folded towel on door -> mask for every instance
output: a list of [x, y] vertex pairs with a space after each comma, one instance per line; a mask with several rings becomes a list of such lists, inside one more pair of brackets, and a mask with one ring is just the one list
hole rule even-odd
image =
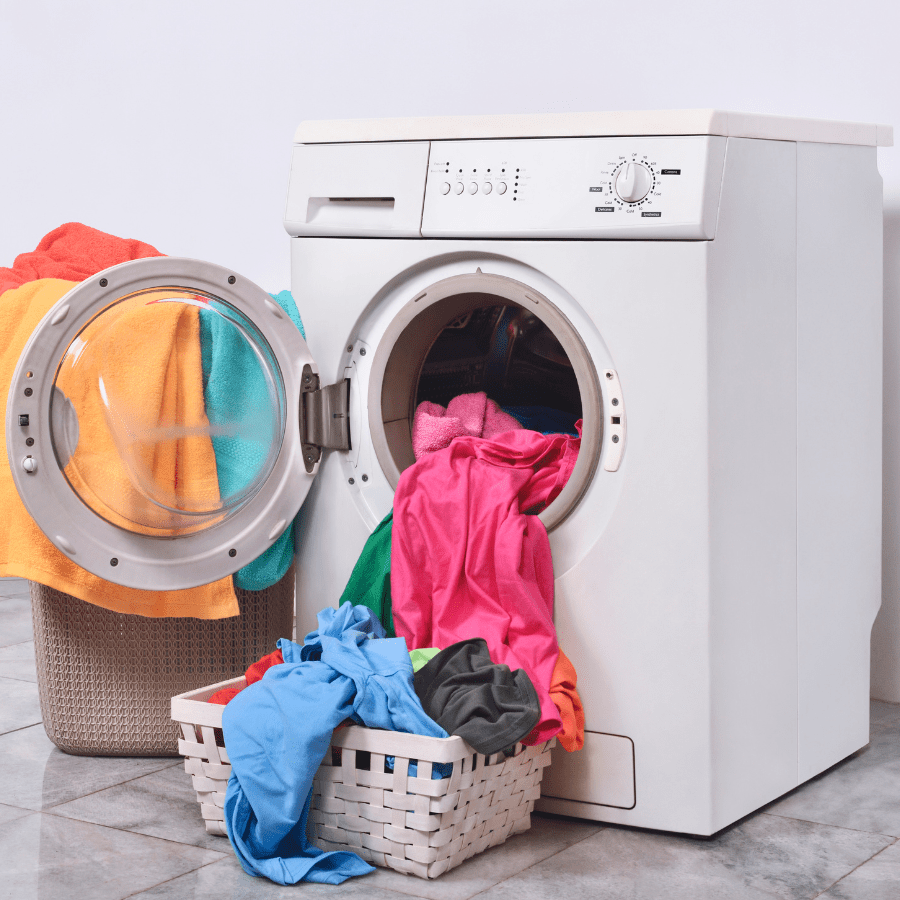
[[[85, 571], [57, 550], [34, 523], [18, 496], [10, 472], [4, 440], [0, 456], [0, 500], [6, 513], [0, 520], [0, 575], [21, 577], [36, 581], [113, 611], [150, 616], [187, 616], [212, 620], [240, 613], [231, 577], [201, 587], [178, 591], [143, 590], [120, 587]], [[47, 271], [82, 278], [129, 259], [160, 255], [149, 245], [117, 238], [74, 223], [54, 231], [40, 243], [35, 253], [18, 256], [12, 269], [0, 269], [0, 286], [12, 287], [0, 295], [0, 385], [9, 385], [22, 350], [43, 316], [75, 283], [53, 277], [21, 282]], [[127, 393], [129, 385], [141, 399], [134, 409], [160, 408], [186, 402], [195, 404], [187, 419], [201, 417], [203, 401], [197, 311], [186, 314], [180, 304], [171, 304], [171, 310], [161, 311], [159, 333], [152, 336], [135, 335], [134, 343], [121, 345], [119, 361], [130, 366], [127, 372], [117, 372], [119, 390]], [[154, 477], [161, 486], [170, 483], [174, 494], [194, 490], [198, 479], [216, 470], [210, 439], [195, 435], [181, 442], [172, 442], [171, 452], [152, 464]], [[101, 417], [81, 422], [84, 453], [113, 440]], [[83, 473], [98, 464], [98, 460], [80, 459]], [[125, 472], [104, 471], [109, 480], [121, 479]], [[173, 354], [173, 347], [184, 341], [187, 345]], [[177, 385], [188, 386], [185, 391], [172, 393]], [[156, 373], [155, 379], [147, 377], [150, 370]]]

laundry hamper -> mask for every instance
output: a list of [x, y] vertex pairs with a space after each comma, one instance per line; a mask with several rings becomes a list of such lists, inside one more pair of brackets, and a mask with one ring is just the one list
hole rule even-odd
[[[349, 725], [334, 732], [330, 748], [314, 779], [308, 831], [309, 839], [323, 850], [352, 850], [370, 863], [425, 878], [435, 878], [469, 858], [529, 828], [531, 814], [555, 739], [528, 748], [518, 743], [512, 756], [499, 753], [488, 756], [478, 753], [458, 736], [442, 739]], [[178, 744], [193, 782], [208, 833], [225, 835], [224, 800], [231, 769], [221, 732], [223, 706], [205, 701], [221, 688], [246, 685], [242, 677], [171, 698], [171, 717], [180, 724], [184, 737]], [[434, 764], [453, 764], [449, 778], [431, 779]], [[386, 770], [385, 757], [394, 756], [393, 771]], [[416, 763], [415, 775], [410, 774], [410, 763]]]
[[273, 650], [278, 638], [291, 637], [294, 609], [294, 566], [277, 584], [258, 592], [236, 589], [241, 615], [217, 620], [189, 618], [150, 618], [110, 611], [32, 581], [31, 589], [37, 681], [44, 727], [49, 738], [63, 751], [79, 755], [142, 756], [178, 756], [178, 726], [169, 718], [171, 696], [243, 673], [249, 665]]

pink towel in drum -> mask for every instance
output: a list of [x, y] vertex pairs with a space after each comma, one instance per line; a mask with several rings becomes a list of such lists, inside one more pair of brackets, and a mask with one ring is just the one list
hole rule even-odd
[[505, 412], [483, 392], [460, 395], [452, 399], [446, 409], [438, 404], [426, 401], [419, 404], [414, 415], [412, 441], [415, 458], [419, 460], [425, 455], [448, 446], [453, 439], [464, 436], [491, 438], [508, 431], [523, 429], [522, 425], [513, 417]]

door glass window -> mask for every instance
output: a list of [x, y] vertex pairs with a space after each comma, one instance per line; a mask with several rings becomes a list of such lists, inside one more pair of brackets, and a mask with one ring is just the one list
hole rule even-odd
[[282, 376], [269, 345], [256, 327], [236, 308], [210, 294], [174, 287], [143, 290], [120, 298], [99, 312], [70, 344], [57, 369], [51, 406], [51, 435], [57, 463], [76, 494], [96, 514], [128, 531], [169, 538], [213, 527], [243, 508], [261, 487], [275, 464], [285, 432], [285, 390]]

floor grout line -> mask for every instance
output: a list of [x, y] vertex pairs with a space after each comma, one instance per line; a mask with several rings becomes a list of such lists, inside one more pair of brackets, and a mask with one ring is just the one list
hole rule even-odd
[[124, 826], [116, 825], [80, 818], [76, 816], [68, 816], [56, 811], [59, 807], [84, 798], [80, 797], [38, 812], [52, 816], [62, 821], [76, 821], [84, 824], [95, 825], [117, 831], [163, 841], [180, 846], [184, 846], [215, 853], [220, 853], [223, 858], [227, 858], [231, 849], [230, 841], [223, 835], [221, 839], [226, 842], [227, 850], [219, 850], [208, 848], [199, 844], [170, 837], [164, 837], [135, 830]]
[[472, 900], [482, 894], [513, 878], [518, 877], [536, 866], [541, 865], [552, 859], [558, 855], [572, 848], [604, 831], [608, 830], [607, 825], [601, 825], [595, 832], [571, 843], [546, 857], [533, 863], [525, 868], [494, 883], [480, 890], [463, 900]]
[[209, 866], [218, 864], [222, 860], [211, 860], [187, 871], [174, 876], [129, 894], [123, 896], [120, 900], [128, 900], [128, 898], [139, 896], [141, 894], [191, 874]]
[[855, 833], [883, 837], [889, 839], [892, 843], [900, 839], [900, 837], [888, 833], [873, 831], [868, 831], [864, 829], [807, 819], [796, 816], [783, 815], [775, 812], [766, 811], [756, 814], [762, 816], [767, 815], [791, 821], [795, 821], [818, 826], [839, 829]]
[[16, 728], [11, 729], [8, 731], [0, 732], [0, 738], [1, 738], [7, 735], [16, 733], [25, 730], [44, 724], [42, 719], [34, 723]]
[[[42, 809], [38, 811], [50, 813], [54, 810], [68, 803], [87, 798], [111, 789], [117, 787], [136, 781], [153, 774], [160, 772], [179, 764], [177, 762], [171, 765], [165, 765], [155, 769], [127, 778], [122, 781], [113, 783], [81, 795], [67, 799]], [[86, 757], [84, 758], [97, 759], [101, 759], [105, 757]], [[72, 818], [70, 817], [57, 815], [58, 818]]]
[[[41, 814], [52, 816], [60, 821], [77, 822], [123, 833], [127, 833], [140, 837], [176, 845], [180, 847], [188, 847], [206, 852], [219, 854], [220, 859], [210, 861], [216, 862], [229, 857], [229, 853], [222, 851], [214, 850], [194, 844], [188, 843], [170, 838], [161, 837], [157, 835], [149, 835], [142, 832], [135, 832], [123, 827], [65, 816], [52, 812], [56, 807], [37, 811]], [[229, 842], [229, 851], [231, 846]]]
[[833, 888], [863, 866], [866, 865], [886, 850], [900, 841], [900, 837], [896, 839], [878, 851], [869, 858], [860, 863], [822, 891], [815, 895], [811, 900], [814, 900]]
[[21, 683], [33, 684], [37, 687], [36, 681], [32, 681], [28, 679], [22, 678], [17, 677], [13, 675], [0, 675], [0, 680], [6, 680], [15, 681]]

